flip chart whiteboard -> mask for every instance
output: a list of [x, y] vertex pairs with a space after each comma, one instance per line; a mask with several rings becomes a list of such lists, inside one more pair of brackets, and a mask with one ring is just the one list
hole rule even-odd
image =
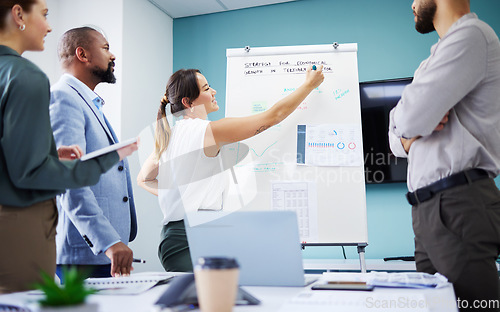
[[[322, 45], [240, 48], [227, 50], [226, 117], [241, 117], [259, 113], [270, 108], [275, 103], [292, 92], [304, 82], [306, 69], [312, 65], [323, 66], [325, 81], [308, 96], [292, 114], [281, 123], [249, 139], [230, 147], [236, 156], [233, 174], [233, 187], [240, 195], [229, 200], [228, 205], [243, 205], [246, 210], [295, 210], [298, 216], [302, 242], [310, 243], [367, 243], [367, 222], [361, 127], [361, 120], [357, 58], [357, 44], [342, 44], [338, 45]], [[238, 155], [239, 150], [248, 150], [246, 155]]]

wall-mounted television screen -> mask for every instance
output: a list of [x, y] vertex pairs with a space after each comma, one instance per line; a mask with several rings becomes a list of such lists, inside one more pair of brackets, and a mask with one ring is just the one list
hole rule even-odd
[[401, 97], [404, 87], [412, 82], [412, 78], [396, 79], [360, 82], [360, 94], [362, 125], [363, 144], [365, 168], [365, 179], [366, 183], [406, 182], [407, 163], [406, 159], [395, 157], [390, 150], [388, 137], [389, 117], [390, 110], [397, 104]]

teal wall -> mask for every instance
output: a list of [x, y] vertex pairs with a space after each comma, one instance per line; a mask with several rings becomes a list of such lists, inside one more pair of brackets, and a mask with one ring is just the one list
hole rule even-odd
[[[199, 68], [212, 86], [218, 91], [217, 99], [221, 110], [209, 116], [212, 121], [224, 117], [225, 97], [226, 58], [225, 53], [227, 48], [234, 48], [270, 46], [342, 43], [358, 43], [359, 80], [363, 81], [412, 76], [419, 63], [428, 56], [430, 47], [439, 39], [436, 33], [421, 35], [415, 31], [413, 15], [411, 9], [412, 0], [302, 0], [294, 2], [178, 19], [174, 19], [174, 71], [181, 68]], [[411, 226], [411, 209], [403, 197], [407, 190], [405, 184], [398, 184], [367, 185], [367, 204], [369, 245], [366, 250], [366, 258], [373, 258], [413, 254], [413, 234]], [[472, 9], [478, 16], [489, 24], [500, 34], [500, 0], [472, 0]], [[305, 258], [342, 258], [341, 247], [307, 247], [304, 253]], [[356, 248], [346, 247], [347, 258], [357, 258]], [[500, 186], [500, 178], [496, 183]]]

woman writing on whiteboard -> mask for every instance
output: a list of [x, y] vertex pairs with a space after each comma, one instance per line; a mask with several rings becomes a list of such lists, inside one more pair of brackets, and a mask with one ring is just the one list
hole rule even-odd
[[[219, 109], [215, 96], [216, 92], [208, 83], [206, 79], [198, 70], [192, 69], [176, 71], [169, 79], [158, 113], [155, 134], [155, 149], [144, 164], [137, 178], [138, 184], [151, 193], [159, 197], [159, 204], [164, 216], [159, 251], [160, 260], [166, 271], [193, 271], [183, 220], [186, 211], [196, 211], [200, 209], [217, 210], [222, 209], [222, 199], [225, 186], [220, 170], [220, 150], [223, 145], [240, 141], [254, 136], [279, 123], [294, 111], [313, 89], [317, 88], [324, 79], [321, 66], [315, 70], [309, 68], [306, 73], [305, 82], [291, 94], [279, 101], [267, 111], [252, 116], [235, 118], [225, 118], [215, 121], [207, 121], [207, 115]], [[166, 117], [168, 111], [180, 119], [171, 130]]]

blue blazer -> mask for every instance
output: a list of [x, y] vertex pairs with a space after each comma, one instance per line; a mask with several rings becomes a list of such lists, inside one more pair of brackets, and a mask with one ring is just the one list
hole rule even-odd
[[[94, 186], [68, 190], [57, 198], [59, 214], [56, 239], [57, 253], [57, 264], [83, 264], [94, 265], [111, 263], [103, 252], [114, 243], [120, 241], [126, 244], [135, 238], [137, 231], [136, 215], [128, 162], [124, 159], [100, 177], [99, 182]], [[93, 102], [97, 96], [81, 82], [66, 73], [51, 89], [50, 117], [55, 140], [56, 146], [78, 144], [86, 154], [118, 142], [110, 125]]]

